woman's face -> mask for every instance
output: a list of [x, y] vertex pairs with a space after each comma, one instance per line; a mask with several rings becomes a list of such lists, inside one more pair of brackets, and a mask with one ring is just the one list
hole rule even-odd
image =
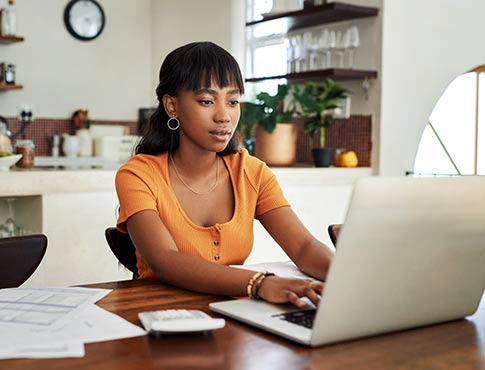
[[208, 88], [202, 88], [196, 91], [188, 90], [182, 90], [174, 99], [174, 106], [175, 112], [180, 122], [180, 146], [189, 144], [208, 151], [219, 152], [225, 148], [232, 137], [236, 129], [240, 115], [240, 106], [239, 104], [240, 94], [238, 87], [232, 86], [221, 88], [214, 84]]

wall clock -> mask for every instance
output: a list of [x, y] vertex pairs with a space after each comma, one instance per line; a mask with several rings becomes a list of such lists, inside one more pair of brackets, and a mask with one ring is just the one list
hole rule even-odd
[[105, 15], [103, 10], [99, 3], [95, 0], [71, 0], [66, 6], [64, 13], [64, 22], [69, 33], [78, 40], [85, 41], [93, 40], [99, 36], [103, 30], [105, 23]]

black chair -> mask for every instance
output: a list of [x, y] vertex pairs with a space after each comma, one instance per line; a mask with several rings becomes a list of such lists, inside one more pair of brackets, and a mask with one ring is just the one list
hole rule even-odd
[[334, 246], [337, 247], [338, 234], [339, 234], [342, 224], [330, 224], [327, 229], [329, 236]]
[[7, 288], [18, 287], [24, 283], [35, 271], [41, 262], [46, 252], [48, 240], [44, 234], [36, 234], [34, 235], [0, 238], [0, 288]]
[[111, 250], [118, 260], [120, 264], [133, 273], [133, 279], [138, 278], [138, 270], [136, 265], [137, 261], [135, 251], [135, 247], [128, 233], [124, 233], [120, 231], [114, 227], [110, 227], [105, 230], [105, 236], [108, 244]]

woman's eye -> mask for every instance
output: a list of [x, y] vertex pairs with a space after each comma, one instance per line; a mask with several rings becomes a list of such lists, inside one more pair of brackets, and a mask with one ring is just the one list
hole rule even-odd
[[212, 101], [210, 100], [200, 100], [200, 102], [199, 100], [200, 104], [205, 105], [203, 106], [208, 106], [212, 104]]
[[231, 100], [230, 102], [229, 100], [229, 105], [233, 106], [237, 106], [239, 104], [239, 100]]

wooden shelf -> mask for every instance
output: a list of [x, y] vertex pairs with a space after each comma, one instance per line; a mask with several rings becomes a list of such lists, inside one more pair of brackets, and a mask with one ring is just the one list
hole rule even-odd
[[261, 77], [247, 78], [244, 80], [247, 82], [257, 82], [272, 79], [286, 79], [294, 82], [301, 81], [318, 80], [324, 78], [331, 78], [337, 81], [342, 81], [357, 80], [367, 78], [377, 78], [377, 71], [347, 69], [346, 69], [327, 69], [311, 71], [307, 71], [298, 73], [291, 73], [283, 75], [265, 76]]
[[0, 44], [7, 44], [24, 41], [24, 37], [16, 36], [0, 36]]
[[17, 90], [19, 90], [23, 88], [23, 86], [21, 85], [4, 84], [0, 84], [0, 91]]
[[330, 23], [342, 21], [376, 16], [378, 13], [378, 8], [353, 5], [338, 2], [334, 2], [318, 6], [310, 7], [302, 10], [266, 15], [263, 19], [246, 23], [246, 26], [255, 26], [259, 24], [273, 24], [280, 23], [286, 26], [286, 32], [309, 27]]

